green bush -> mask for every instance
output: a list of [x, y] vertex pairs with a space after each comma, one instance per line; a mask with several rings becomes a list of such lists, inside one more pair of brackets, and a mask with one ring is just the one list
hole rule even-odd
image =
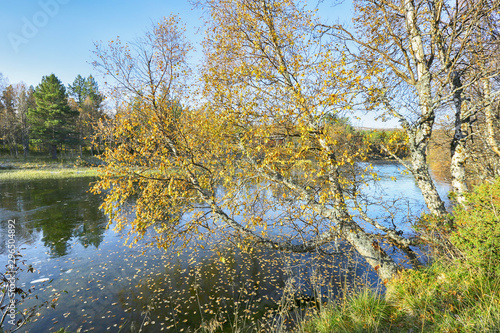
[[451, 235], [450, 240], [465, 256], [467, 260], [470, 264], [479, 266], [494, 274], [500, 274], [500, 177], [492, 184], [487, 183], [477, 186], [473, 192], [469, 193], [466, 197], [465, 207], [459, 205], [454, 212], [455, 217], [456, 229]]

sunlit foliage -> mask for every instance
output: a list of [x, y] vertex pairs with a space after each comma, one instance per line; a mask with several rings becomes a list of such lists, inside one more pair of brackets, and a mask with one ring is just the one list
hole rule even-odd
[[202, 247], [211, 239], [226, 239], [245, 252], [261, 246], [284, 251], [334, 253], [336, 245], [343, 239], [359, 253], [385, 281], [396, 272], [397, 265], [379, 244], [386, 240], [406, 249], [412, 243], [393, 228], [368, 217], [369, 206], [361, 197], [361, 185], [369, 178], [378, 179], [368, 166], [364, 171], [358, 163], [367, 157], [364, 145], [351, 145], [347, 133], [331, 122], [349, 111], [352, 91], [359, 79], [345, 63], [343, 55], [337, 52], [331, 40], [317, 33], [318, 18], [298, 1], [239, 1], [219, 0], [200, 2], [208, 15], [204, 47], [205, 59], [198, 91], [188, 90], [185, 84], [189, 70], [186, 64], [186, 55], [190, 48], [175, 17], [166, 18], [144, 39], [132, 45], [113, 41], [106, 47], [98, 44], [96, 67], [115, 78], [119, 89], [126, 97], [126, 110], [117, 115], [112, 127], [104, 128], [101, 134], [108, 142], [100, 181], [94, 186], [94, 192], [106, 194], [103, 209], [116, 223], [118, 229], [131, 225], [129, 236], [136, 240], [149, 231], [154, 232], [155, 244], [164, 248], [177, 244]]

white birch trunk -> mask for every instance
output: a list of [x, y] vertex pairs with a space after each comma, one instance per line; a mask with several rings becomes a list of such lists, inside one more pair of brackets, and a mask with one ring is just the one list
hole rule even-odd
[[409, 137], [409, 146], [411, 153], [412, 172], [415, 178], [417, 185], [422, 192], [426, 204], [430, 212], [435, 215], [443, 216], [447, 213], [443, 202], [430, 175], [429, 168], [427, 162], [427, 148], [432, 132], [435, 116], [435, 109], [432, 99], [431, 75], [425, 55], [421, 32], [418, 27], [414, 2], [410, 0], [405, 0], [405, 15], [407, 28], [410, 35], [410, 40], [413, 58], [416, 64], [417, 70], [417, 82], [415, 86], [418, 96], [421, 115], [417, 125], [411, 128], [407, 128], [407, 132]]
[[487, 137], [488, 143], [495, 154], [500, 158], [500, 150], [499, 145], [496, 139], [496, 136], [498, 132], [498, 127], [495, 126], [495, 121], [493, 111], [493, 101], [491, 97], [491, 83], [489, 78], [485, 78], [483, 81], [483, 89], [485, 104], [485, 117], [487, 128]]
[[452, 90], [454, 93], [455, 119], [455, 133], [451, 145], [451, 163], [450, 170], [451, 176], [452, 190], [456, 195], [456, 199], [459, 204], [464, 205], [465, 203], [465, 199], [464, 195], [469, 191], [466, 183], [466, 176], [465, 165], [467, 158], [467, 151], [466, 146], [468, 135], [462, 131], [462, 126], [468, 124], [470, 118], [464, 118], [464, 115], [462, 111], [462, 87], [459, 73], [454, 73], [452, 80]]

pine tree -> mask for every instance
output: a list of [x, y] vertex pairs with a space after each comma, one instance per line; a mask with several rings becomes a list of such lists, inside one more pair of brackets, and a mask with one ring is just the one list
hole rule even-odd
[[68, 85], [68, 92], [69, 96], [74, 98], [79, 107], [82, 107], [86, 100], [90, 98], [95, 110], [99, 109], [103, 100], [103, 97], [99, 90], [98, 84], [91, 74], [87, 79], [81, 76], [82, 75], [77, 75], [72, 85]]
[[70, 97], [73, 97], [78, 105], [81, 106], [87, 95], [86, 79], [80, 75], [77, 75], [72, 85], [68, 85], [68, 93]]
[[28, 115], [31, 127], [31, 135], [33, 142], [38, 143], [45, 144], [49, 146], [52, 158], [57, 159], [57, 148], [64, 144], [70, 144], [74, 143], [75, 137], [75, 126], [78, 115], [77, 111], [70, 108], [68, 104], [68, 98], [65, 87], [55, 75], [51, 74], [42, 78], [42, 82], [36, 87], [34, 95], [35, 97], [37, 108], [30, 109]]

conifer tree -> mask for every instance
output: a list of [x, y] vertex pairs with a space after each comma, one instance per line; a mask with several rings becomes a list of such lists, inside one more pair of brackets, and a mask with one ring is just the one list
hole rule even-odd
[[28, 115], [31, 127], [32, 138], [33, 142], [49, 145], [52, 158], [57, 159], [57, 148], [64, 144], [69, 144], [73, 143], [75, 136], [75, 126], [78, 112], [70, 108], [68, 104], [66, 89], [59, 79], [53, 74], [42, 77], [42, 82], [36, 87], [34, 95], [35, 97], [37, 108], [30, 109]]

